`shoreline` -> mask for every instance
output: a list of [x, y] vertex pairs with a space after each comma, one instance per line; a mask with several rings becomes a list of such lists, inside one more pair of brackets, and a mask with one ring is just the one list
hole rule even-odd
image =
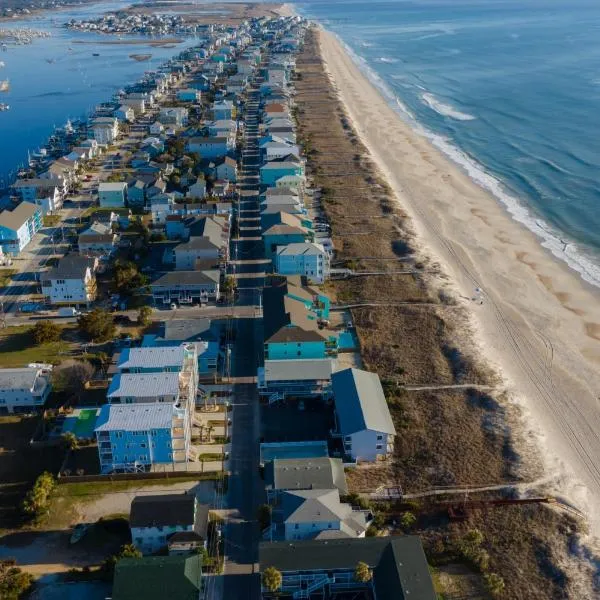
[[[540, 441], [545, 448], [546, 471], [560, 479], [559, 491], [588, 513], [593, 533], [598, 533], [600, 526], [596, 510], [600, 503], [600, 477], [594, 466], [600, 457], [600, 442], [595, 433], [600, 422], [597, 395], [600, 388], [600, 311], [597, 306], [600, 292], [542, 246], [538, 238], [510, 215], [504, 206], [402, 119], [362, 72], [333, 33], [320, 29], [321, 50], [329, 72], [354, 126], [392, 187], [399, 205], [409, 213], [421, 251], [440, 261], [452, 280], [452, 289], [472, 315], [483, 355], [507, 381], [511, 395], [527, 412]], [[477, 286], [484, 291], [484, 304], [479, 306], [470, 300]]]

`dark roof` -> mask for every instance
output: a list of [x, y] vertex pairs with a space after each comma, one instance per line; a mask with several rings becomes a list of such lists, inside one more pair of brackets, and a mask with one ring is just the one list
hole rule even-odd
[[318, 328], [317, 319], [308, 319], [308, 311], [303, 303], [297, 300], [287, 297], [288, 287], [284, 285], [274, 285], [264, 288], [263, 293], [264, 337], [265, 342], [286, 342], [317, 341], [322, 342], [326, 337]]
[[211, 270], [207, 271], [174, 271], [166, 272], [151, 283], [150, 287], [161, 286], [186, 285], [197, 285], [210, 283], [213, 284], [218, 284], [220, 279], [220, 272], [217, 270]]
[[265, 464], [265, 484], [268, 489], [290, 490], [313, 489], [330, 489], [337, 488], [342, 496], [348, 493], [342, 460], [335, 458], [322, 457], [307, 459], [275, 459]]
[[184, 493], [180, 494], [174, 494], [139, 496], [135, 497], [131, 504], [130, 519], [130, 527], [180, 526], [187, 526], [194, 523], [194, 518], [196, 499], [194, 495]]
[[75, 279], [84, 278], [87, 268], [92, 268], [94, 264], [94, 259], [88, 257], [75, 254], [67, 255], [60, 259], [58, 265], [46, 272], [41, 274], [41, 281], [63, 279]]
[[201, 583], [201, 556], [197, 555], [189, 556], [166, 556], [139, 558], [123, 558], [116, 563], [112, 595], [112, 600], [163, 600], [167, 599], [180, 600], [198, 600]]
[[211, 324], [211, 320], [207, 318], [201, 318], [197, 319], [187, 319], [169, 320], [162, 323], [160, 332], [157, 336], [158, 340], [178, 342], [187, 342], [200, 340], [215, 341], [217, 337], [213, 331]]
[[272, 566], [282, 572], [334, 570], [353, 570], [359, 561], [365, 562], [373, 569], [374, 583], [378, 600], [436, 600], [436, 595], [421, 542], [418, 536], [378, 537], [314, 540], [291, 542], [261, 542], [259, 548], [260, 571]]

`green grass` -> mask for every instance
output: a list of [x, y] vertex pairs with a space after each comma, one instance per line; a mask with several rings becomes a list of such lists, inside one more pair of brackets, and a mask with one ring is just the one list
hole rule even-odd
[[58, 215], [47, 215], [43, 217], [43, 226], [46, 227], [52, 227], [58, 225], [61, 221], [61, 217]]
[[[31, 333], [33, 327], [28, 325], [10, 327], [0, 330], [0, 364], [4, 367], [15, 367], [24, 366], [31, 362], [42, 362], [54, 364], [59, 364], [67, 355], [76, 345], [72, 342], [63, 339], [59, 341], [38, 345], [34, 343]], [[64, 326], [63, 335], [69, 330], [73, 330], [75, 326]]]
[[201, 453], [198, 458], [199, 460], [204, 462], [217, 461], [221, 461], [223, 458], [223, 454], [219, 453]]
[[108, 214], [112, 212], [119, 214], [127, 215], [129, 213], [129, 209], [124, 207], [122, 208], [106, 208], [95, 206], [87, 209], [80, 217], [85, 218], [90, 217], [98, 213], [102, 214], [103, 213]]
[[9, 284], [13, 276], [19, 272], [14, 269], [0, 269], [0, 286], [3, 287]]

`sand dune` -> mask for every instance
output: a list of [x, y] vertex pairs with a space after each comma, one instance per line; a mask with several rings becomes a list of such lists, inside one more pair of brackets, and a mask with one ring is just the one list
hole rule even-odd
[[[511, 218], [498, 201], [480, 187], [400, 118], [358, 68], [335, 37], [327, 31], [321, 31], [321, 46], [327, 66], [358, 132], [392, 186], [399, 202], [412, 218], [415, 231], [425, 253], [441, 263], [456, 287], [456, 292], [472, 312], [483, 354], [501, 371], [514, 395], [525, 407], [533, 428], [538, 431], [544, 445], [548, 472], [562, 474], [562, 493], [588, 513], [596, 535], [600, 530], [600, 337], [600, 291], [588, 285], [541, 246], [534, 235]], [[483, 289], [483, 305], [471, 300], [476, 287]]]

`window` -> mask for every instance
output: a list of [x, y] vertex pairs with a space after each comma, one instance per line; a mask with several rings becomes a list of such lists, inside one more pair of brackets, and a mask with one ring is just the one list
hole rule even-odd
[[377, 435], [377, 441], [382, 441], [383, 439], [383, 435]]
[[123, 437], [123, 432], [121, 431], [116, 431], [115, 433], [115, 437], [118, 439], [122, 439]]
[[377, 450], [382, 450], [383, 448], [382, 444], [377, 444], [376, 447]]
[[299, 524], [296, 523], [294, 527], [296, 530], [299, 529]]

